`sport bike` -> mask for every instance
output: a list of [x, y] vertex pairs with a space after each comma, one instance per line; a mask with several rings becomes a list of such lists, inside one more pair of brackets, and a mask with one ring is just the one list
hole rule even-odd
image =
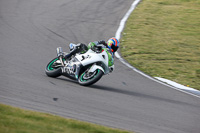
[[[76, 80], [77, 80], [80, 85], [88, 86], [93, 84], [100, 80], [102, 76], [108, 74], [113, 71], [114, 67], [112, 55], [109, 53], [108, 49], [104, 46], [96, 46], [94, 47], [89, 49], [84, 53], [79, 52], [74, 55], [70, 58], [69, 59], [65, 59], [64, 57], [67, 53], [66, 52], [62, 52], [62, 48], [60, 47], [57, 48], [57, 57], [51, 60], [47, 65], [45, 69], [46, 74], [47, 76], [56, 78], [62, 75], [71, 79]], [[76, 47], [76, 45], [73, 46]]]

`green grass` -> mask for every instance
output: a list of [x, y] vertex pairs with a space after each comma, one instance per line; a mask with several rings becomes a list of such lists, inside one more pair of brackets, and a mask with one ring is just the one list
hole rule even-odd
[[161, 77], [172, 80], [181, 84], [189, 86], [200, 90], [200, 0], [143, 0], [132, 13], [127, 22], [124, 31], [122, 32], [121, 45], [121, 53], [124, 58], [131, 64], [137, 68], [154, 77]]
[[113, 129], [97, 125], [79, 121], [75, 120], [67, 119], [52, 115], [44, 113], [40, 113], [32, 111], [28, 111], [1, 104], [0, 105], [0, 133], [127, 133], [129, 132], [115, 129]]

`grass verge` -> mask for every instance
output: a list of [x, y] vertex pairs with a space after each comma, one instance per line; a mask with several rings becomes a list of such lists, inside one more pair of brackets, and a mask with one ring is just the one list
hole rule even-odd
[[88, 123], [75, 120], [67, 119], [49, 114], [44, 113], [40, 113], [32, 111], [28, 111], [1, 104], [0, 105], [0, 133], [128, 133], [127, 131], [123, 131], [115, 129], [108, 128], [106, 127]]
[[154, 77], [160, 77], [172, 80], [181, 84], [200, 90], [200, 14], [200, 0], [143, 0], [137, 7], [130, 16], [122, 33], [121, 44], [121, 53], [124, 59], [125, 59], [131, 64], [135, 67]]

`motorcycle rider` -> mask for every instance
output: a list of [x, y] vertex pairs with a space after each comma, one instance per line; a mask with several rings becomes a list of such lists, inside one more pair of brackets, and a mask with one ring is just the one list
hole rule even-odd
[[107, 49], [108, 47], [108, 51], [111, 55], [113, 59], [114, 58], [114, 54], [117, 50], [119, 47], [119, 40], [117, 38], [114, 37], [110, 38], [106, 43], [104, 40], [92, 42], [89, 43], [87, 47], [85, 44], [81, 43], [80, 43], [76, 45], [71, 43], [69, 46], [70, 48], [70, 53], [64, 56], [66, 57], [63, 58], [68, 59], [73, 55], [76, 55], [74, 54], [81, 52], [79, 53], [83, 53], [87, 52], [88, 49], [91, 49], [95, 47], [99, 47], [99, 45], [102, 49], [103, 48], [102, 45], [99, 44], [103, 44]]
[[[83, 43], [75, 44], [70, 43], [69, 47], [70, 51], [70, 53], [64, 56], [65, 61], [66, 60], [70, 58], [77, 53], [82, 53], [82, 54], [86, 52], [87, 52], [88, 49], [98, 48], [100, 52], [102, 48], [107, 48], [110, 59], [112, 66], [108, 69], [110, 69], [110, 72], [112, 72], [114, 68], [114, 53], [118, 50], [119, 46], [119, 40], [114, 37], [113, 37], [111, 38], [106, 42], [104, 40], [92, 42], [89, 43], [87, 47], [84, 43], [83, 45]], [[64, 66], [63, 72], [68, 71], [69, 71], [75, 74], [76, 79], [78, 79], [78, 72], [80, 69], [80, 64], [78, 65], [73, 65], [73, 68], [67, 67], [69, 66]]]

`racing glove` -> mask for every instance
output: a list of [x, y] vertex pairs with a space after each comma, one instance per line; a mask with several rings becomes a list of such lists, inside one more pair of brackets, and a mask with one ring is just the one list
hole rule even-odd
[[104, 40], [100, 40], [99, 42], [98, 40], [98, 44], [104, 44], [102, 45], [107, 46], [107, 44]]

